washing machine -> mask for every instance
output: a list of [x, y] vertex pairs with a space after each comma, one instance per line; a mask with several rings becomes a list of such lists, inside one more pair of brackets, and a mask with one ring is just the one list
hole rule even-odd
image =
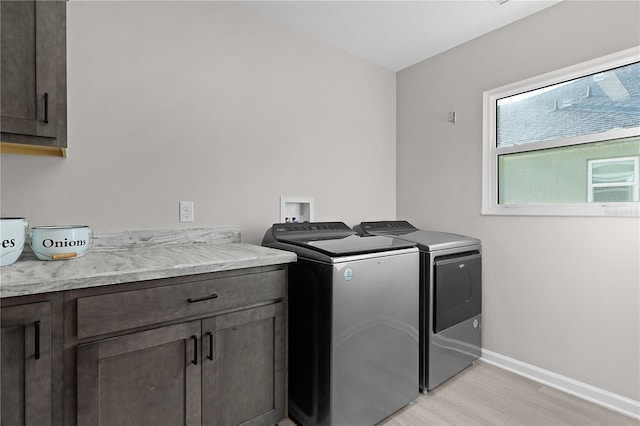
[[420, 351], [419, 386], [421, 392], [425, 393], [439, 385], [476, 361], [481, 356], [482, 298], [481, 241], [476, 238], [448, 233], [418, 229], [406, 221], [380, 221], [376, 222], [363, 222], [353, 228], [361, 235], [390, 236], [417, 244], [420, 251]]
[[414, 243], [385, 236], [359, 236], [343, 222], [275, 223], [265, 234], [262, 245], [297, 253], [297, 262], [290, 266], [288, 278], [288, 415], [297, 425], [372, 426], [418, 398], [419, 343], [419, 251]]

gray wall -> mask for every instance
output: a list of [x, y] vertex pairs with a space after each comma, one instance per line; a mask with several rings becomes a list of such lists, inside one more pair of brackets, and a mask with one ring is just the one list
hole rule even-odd
[[[397, 215], [422, 227], [477, 236], [483, 240], [484, 327], [483, 336], [486, 349], [636, 400], [640, 399], [640, 221], [636, 218], [514, 217], [481, 216], [482, 178], [482, 96], [484, 91], [638, 45], [640, 41], [639, 2], [580, 2], [566, 1], [548, 9], [399, 72], [397, 76], [397, 120], [398, 134]], [[456, 111], [458, 121], [454, 126], [447, 121], [449, 111]]]
[[[69, 158], [62, 159], [1, 155], [2, 216], [26, 216], [32, 225], [77, 223], [93, 225], [94, 229], [121, 229], [239, 224], [245, 242], [259, 243], [266, 228], [279, 220], [280, 195], [315, 197], [315, 220], [342, 220], [352, 224], [370, 216], [395, 217], [395, 74], [225, 2], [68, 2], [68, 122]], [[195, 201], [195, 223], [178, 224], [178, 200]], [[360, 192], [356, 185], [373, 185], [377, 190]]]

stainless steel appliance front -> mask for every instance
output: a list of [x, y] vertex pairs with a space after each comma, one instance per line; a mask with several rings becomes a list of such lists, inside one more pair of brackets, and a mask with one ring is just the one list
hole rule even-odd
[[290, 266], [288, 280], [288, 415], [298, 424], [306, 426], [372, 426], [418, 398], [419, 384], [419, 252], [415, 244], [385, 236], [360, 237], [342, 222], [276, 224], [265, 233], [263, 245], [297, 253], [297, 262]]
[[481, 246], [466, 246], [464, 251], [453, 249], [421, 253], [425, 258], [423, 264], [428, 267], [429, 305], [430, 315], [424, 315], [426, 336], [422, 343], [429, 346], [423, 349], [428, 356], [424, 360], [423, 370], [427, 373], [421, 381], [421, 388], [425, 392], [436, 387], [477, 360], [481, 355], [481, 329], [482, 325], [481, 306]]
[[417, 244], [420, 251], [420, 369], [419, 378], [420, 390], [425, 393], [442, 383], [477, 360], [481, 354], [482, 300], [481, 241], [475, 238], [456, 234], [418, 229], [406, 221], [382, 221], [378, 222], [363, 222], [353, 228], [361, 235], [390, 236]]
[[335, 260], [333, 271], [331, 367], [331, 425], [374, 425], [392, 413], [416, 399], [418, 387], [419, 293], [419, 260], [417, 249], [404, 250]]

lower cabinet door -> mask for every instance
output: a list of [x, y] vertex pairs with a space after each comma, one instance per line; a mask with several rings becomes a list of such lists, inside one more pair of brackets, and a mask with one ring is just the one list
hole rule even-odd
[[27, 425], [42, 426], [51, 425], [52, 414], [51, 351], [51, 305], [49, 301], [1, 308], [0, 312], [1, 334], [0, 388], [1, 402], [1, 424], [14, 426]]
[[77, 426], [140, 425], [201, 425], [201, 322], [193, 321], [134, 333], [77, 346]]
[[204, 320], [202, 326], [203, 346], [202, 381], [202, 419], [203, 425], [229, 426], [242, 424], [259, 425], [275, 425], [285, 416], [285, 387], [284, 383], [285, 371], [285, 319], [283, 302], [269, 305], [222, 315]]

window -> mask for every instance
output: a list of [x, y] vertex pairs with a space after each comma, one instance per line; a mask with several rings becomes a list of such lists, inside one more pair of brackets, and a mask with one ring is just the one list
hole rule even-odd
[[639, 180], [640, 138], [640, 47], [629, 50], [484, 93], [484, 143], [483, 214], [566, 215], [605, 215], [640, 216]]

